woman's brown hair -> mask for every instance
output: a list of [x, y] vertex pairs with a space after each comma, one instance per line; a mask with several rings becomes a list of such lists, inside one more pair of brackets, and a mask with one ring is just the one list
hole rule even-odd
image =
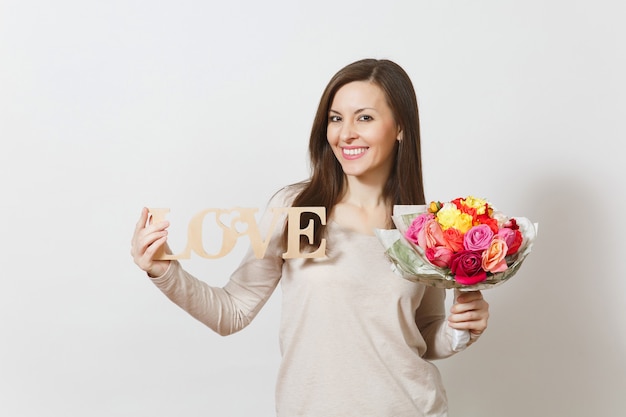
[[[385, 94], [389, 106], [402, 133], [402, 139], [396, 146], [396, 156], [392, 170], [383, 190], [383, 195], [391, 205], [425, 204], [421, 165], [419, 118], [417, 101], [413, 85], [407, 73], [397, 64], [389, 60], [363, 59], [350, 64], [338, 71], [331, 79], [321, 97], [312, 127], [309, 144], [309, 151], [311, 170], [311, 177], [301, 185], [302, 189], [296, 197], [292, 205], [296, 207], [325, 206], [327, 215], [331, 214], [333, 208], [343, 195], [345, 184], [345, 175], [327, 140], [327, 128], [329, 117], [329, 110], [336, 93], [342, 86], [355, 81], [369, 81], [381, 88]], [[315, 224], [315, 244], [319, 244], [324, 232], [324, 227], [319, 224], [319, 219], [313, 217]], [[302, 216], [302, 227], [308, 225], [310, 219]]]

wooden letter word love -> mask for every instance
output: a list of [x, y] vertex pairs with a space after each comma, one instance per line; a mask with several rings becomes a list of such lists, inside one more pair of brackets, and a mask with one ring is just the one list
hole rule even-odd
[[[312, 219], [304, 229], [300, 229], [300, 217], [304, 212], [313, 213], [319, 217], [322, 225], [326, 225], [326, 218], [325, 207], [298, 207], [272, 208], [273, 218], [266, 237], [262, 239], [255, 216], [258, 209], [237, 207], [230, 209], [207, 208], [193, 216], [188, 225], [187, 245], [184, 251], [176, 255], [164, 253], [157, 254], [155, 258], [161, 260], [190, 259], [192, 251], [201, 257], [211, 259], [223, 257], [233, 249], [238, 238], [244, 235], [248, 235], [255, 257], [260, 259], [264, 256], [274, 231], [283, 213], [287, 212], [287, 251], [281, 255], [284, 259], [295, 258], [320, 258], [325, 256], [326, 240], [322, 239], [319, 248], [312, 252], [300, 253], [300, 236], [308, 237], [309, 242], [313, 243], [314, 224]], [[222, 245], [218, 253], [210, 254], [205, 251], [202, 238], [202, 228], [205, 217], [211, 213], [215, 214], [216, 223], [222, 232]], [[166, 208], [150, 208], [149, 211], [152, 217], [152, 221], [157, 222], [165, 219], [166, 215], [170, 210]], [[219, 216], [226, 215], [234, 215], [229, 225], [224, 224]], [[244, 231], [239, 231], [236, 226], [243, 223], [247, 226]]]

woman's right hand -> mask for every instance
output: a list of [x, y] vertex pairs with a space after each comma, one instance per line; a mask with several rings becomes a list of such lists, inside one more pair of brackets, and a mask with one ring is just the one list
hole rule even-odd
[[144, 207], [137, 223], [135, 229], [131, 242], [131, 254], [135, 263], [151, 277], [155, 277], [163, 275], [169, 267], [169, 260], [154, 260], [155, 255], [166, 249], [167, 233], [166, 227], [169, 227], [169, 222], [165, 220], [153, 223], [150, 215], [148, 209]]

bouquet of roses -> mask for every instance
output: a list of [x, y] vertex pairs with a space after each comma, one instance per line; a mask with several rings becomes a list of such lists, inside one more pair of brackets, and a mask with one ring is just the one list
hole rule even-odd
[[469, 196], [443, 203], [434, 201], [428, 206], [394, 206], [393, 222], [398, 229], [392, 230], [376, 230], [377, 234], [397, 272], [408, 280], [438, 287], [470, 290], [491, 288], [504, 282], [515, 274], [530, 251], [537, 232], [537, 225], [523, 217], [509, 217], [494, 209], [486, 200]]

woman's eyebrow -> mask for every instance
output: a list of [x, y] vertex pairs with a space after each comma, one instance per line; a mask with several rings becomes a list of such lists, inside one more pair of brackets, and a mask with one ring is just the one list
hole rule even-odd
[[[355, 110], [353, 114], [357, 114], [369, 110], [377, 111], [376, 108], [372, 107], [365, 107]], [[335, 113], [340, 114], [342, 113], [338, 111], [330, 108], [329, 113]]]

